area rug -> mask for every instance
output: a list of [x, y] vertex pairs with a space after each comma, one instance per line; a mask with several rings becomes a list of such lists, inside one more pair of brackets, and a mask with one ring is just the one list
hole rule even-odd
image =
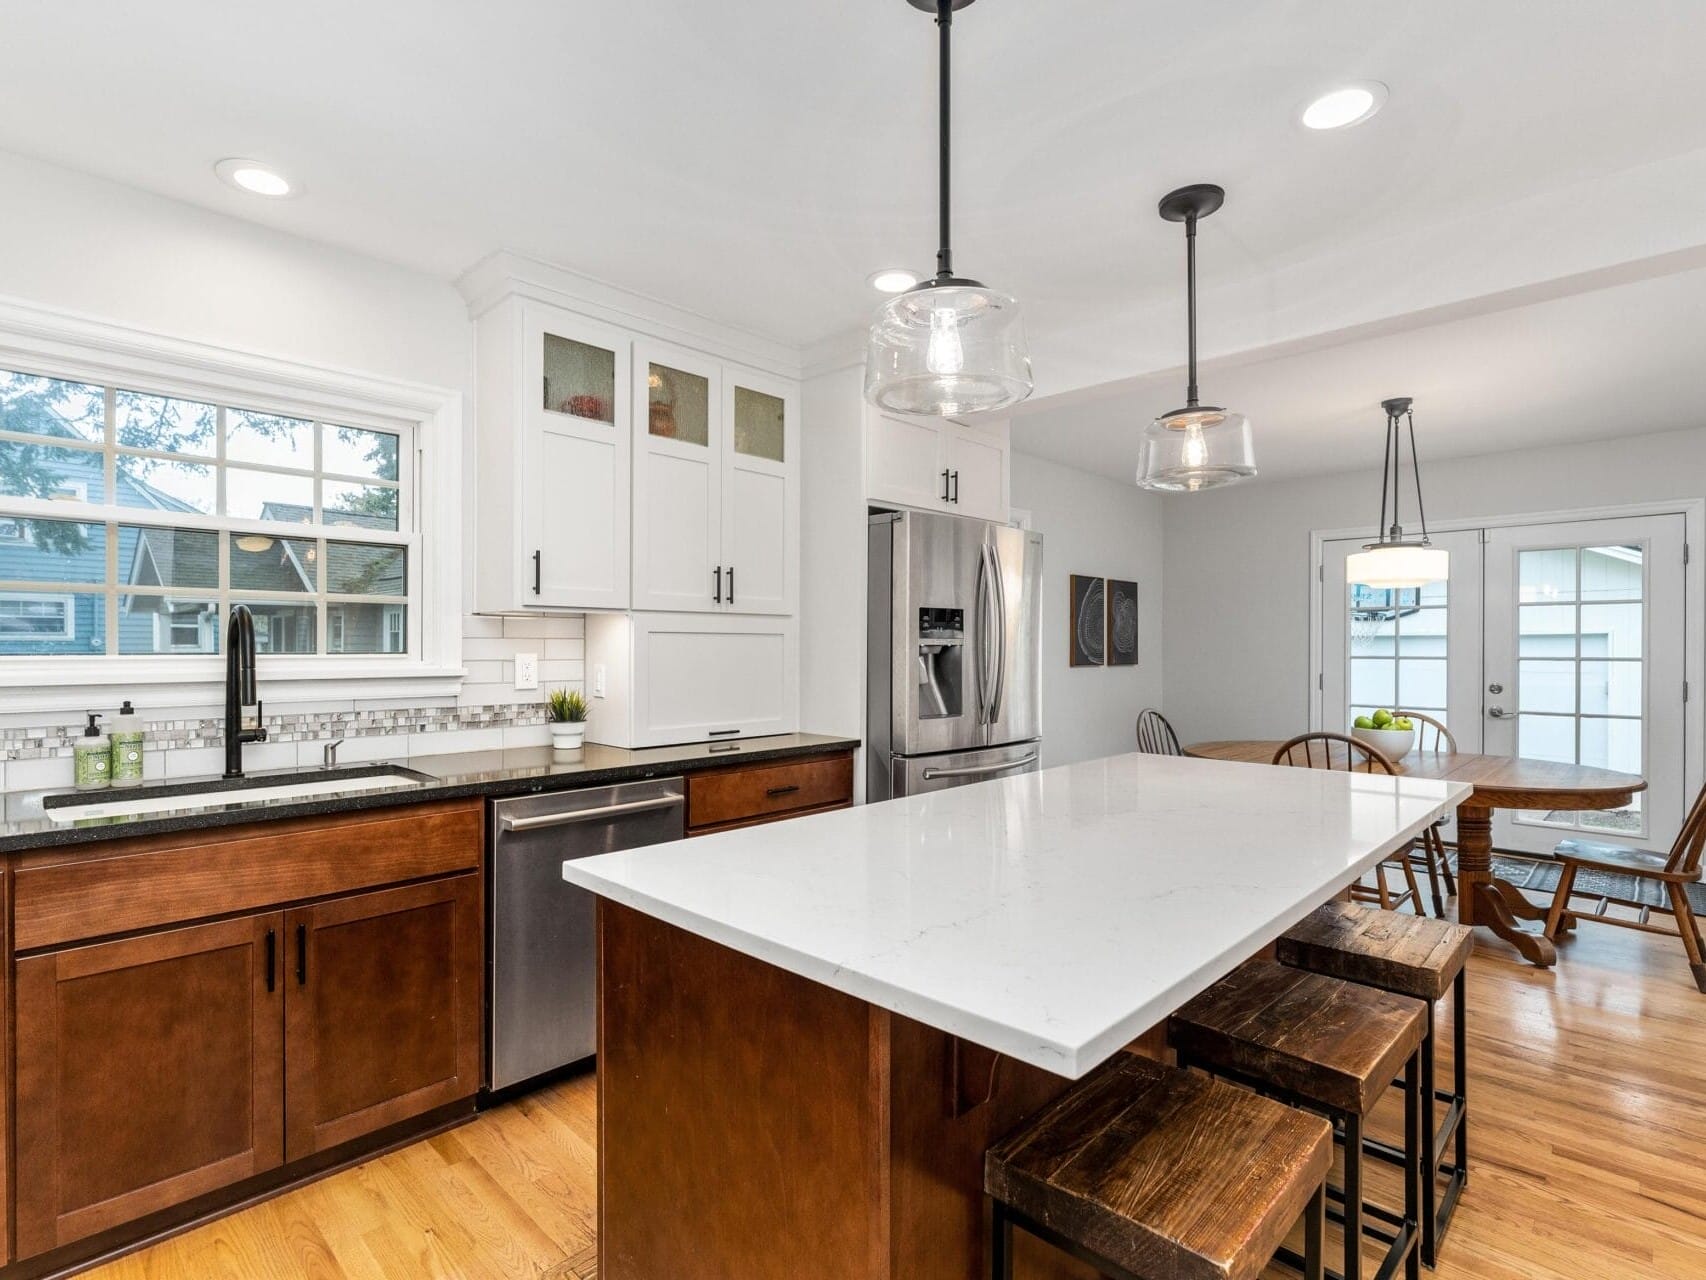
[[[1662, 884], [1630, 875], [1598, 871], [1584, 868], [1578, 874], [1575, 887], [1576, 894], [1594, 897], [1609, 897], [1635, 901], [1657, 910], [1669, 911], [1669, 903]], [[1523, 891], [1540, 904], [1550, 903], [1562, 872], [1562, 864], [1548, 859], [1533, 859], [1505, 854], [1495, 854], [1493, 858], [1493, 874]], [[1689, 898], [1697, 913], [1706, 914], [1706, 885], [1688, 885]], [[1455, 871], [1457, 858], [1454, 851], [1449, 858]]]

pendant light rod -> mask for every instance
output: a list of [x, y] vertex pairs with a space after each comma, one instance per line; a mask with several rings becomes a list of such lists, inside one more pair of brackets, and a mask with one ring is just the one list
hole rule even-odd
[[1198, 213], [1193, 210], [1186, 217], [1188, 323], [1188, 382], [1186, 408], [1197, 408], [1199, 403], [1197, 364], [1197, 296], [1196, 273], [1196, 242]]
[[939, 245], [937, 257], [937, 279], [942, 280], [952, 279], [952, 254], [950, 239], [951, 36], [953, 0], [937, 0], [937, 22], [939, 33]]

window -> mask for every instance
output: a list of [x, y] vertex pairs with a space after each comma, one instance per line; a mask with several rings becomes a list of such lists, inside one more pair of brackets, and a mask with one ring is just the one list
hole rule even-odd
[[219, 653], [231, 605], [245, 603], [255, 616], [258, 648], [277, 655], [363, 654], [408, 656], [420, 646], [406, 625], [420, 588], [420, 536], [415, 524], [413, 423], [271, 410], [235, 396], [180, 396], [132, 389], [118, 382], [80, 381], [0, 368], [0, 656], [203, 655]]
[[1442, 722], [1448, 722], [1447, 697], [1448, 591], [1444, 582], [1420, 588], [1389, 590], [1349, 585], [1349, 652], [1348, 719], [1370, 715], [1377, 709], [1421, 711]]
[[21, 645], [37, 641], [65, 641], [74, 637], [75, 597], [68, 595], [49, 595], [18, 593], [0, 594], [0, 652], [12, 652], [7, 646], [13, 644]]

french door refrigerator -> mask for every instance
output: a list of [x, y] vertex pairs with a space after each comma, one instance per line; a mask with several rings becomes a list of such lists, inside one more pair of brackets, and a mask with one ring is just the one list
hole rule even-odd
[[867, 672], [867, 799], [871, 802], [1037, 770], [1041, 759], [1040, 614], [1042, 535], [958, 516], [918, 512], [873, 512], [869, 524]]

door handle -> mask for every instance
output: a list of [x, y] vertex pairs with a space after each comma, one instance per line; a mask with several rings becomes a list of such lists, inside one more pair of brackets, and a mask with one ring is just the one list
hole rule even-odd
[[1502, 706], [1493, 706], [1488, 708], [1487, 714], [1492, 718], [1499, 719], [1512, 718]]
[[987, 775], [1011, 770], [1036, 762], [1039, 758], [1038, 753], [1032, 752], [1016, 760], [989, 765], [946, 768], [926, 768], [922, 773], [921, 778], [927, 781], [939, 778], [970, 777]]
[[957, 470], [951, 471], [952, 493], [953, 495], [951, 500], [955, 505], [959, 505], [959, 474]]
[[275, 991], [276, 983], [276, 930], [269, 928], [266, 933], [265, 940], [266, 990], [269, 994]]
[[299, 986], [305, 986], [307, 979], [307, 964], [306, 925], [298, 924], [296, 931], [297, 957], [297, 967], [296, 974]]
[[715, 582], [714, 603], [722, 604], [722, 568], [720, 565], [715, 568]]
[[946, 502], [950, 501], [950, 483], [949, 478], [951, 473], [949, 469], [945, 469], [941, 472], [943, 480], [943, 487], [942, 500]]
[[542, 554], [540, 550], [536, 550], [533, 554], [534, 572], [533, 593], [537, 595], [541, 594]]
[[524, 832], [580, 823], [589, 821], [674, 807], [683, 804], [683, 797], [677, 793], [651, 799], [603, 806], [582, 810], [520, 818], [506, 816], [501, 819], [501, 827], [506, 832]]

